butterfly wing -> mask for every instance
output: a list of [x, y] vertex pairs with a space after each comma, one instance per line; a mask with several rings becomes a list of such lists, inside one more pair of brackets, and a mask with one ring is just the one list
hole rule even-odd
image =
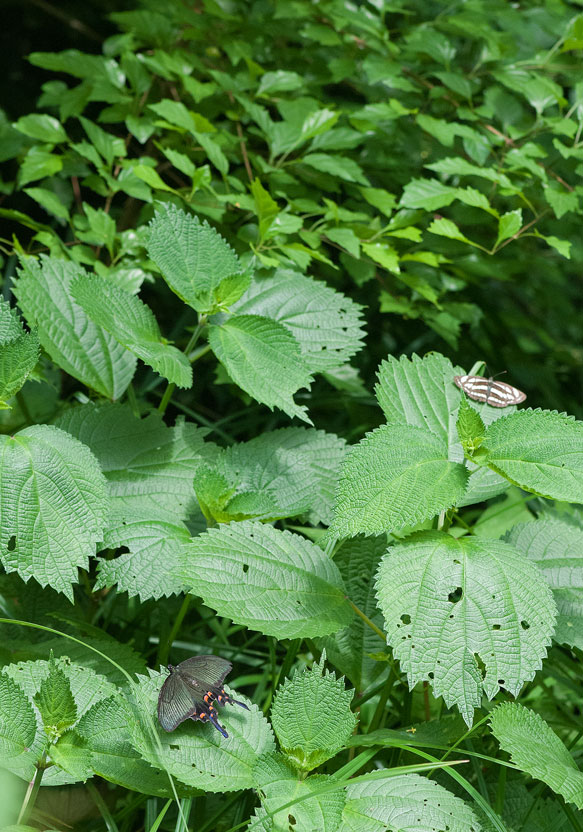
[[227, 660], [217, 656], [210, 655], [208, 656], [198, 656], [190, 658], [180, 663], [177, 667], [177, 673], [191, 683], [194, 681], [196, 683], [195, 687], [206, 690], [222, 684], [224, 680], [232, 668], [232, 664]]
[[520, 403], [526, 399], [526, 394], [509, 384], [504, 382], [495, 382], [492, 383], [492, 387], [488, 403], [497, 407], [503, 407]]
[[158, 701], [158, 719], [163, 729], [169, 732], [174, 731], [181, 723], [195, 714], [198, 706], [196, 694], [175, 670], [171, 672], [160, 690]]
[[526, 399], [526, 395], [521, 391], [509, 384], [478, 376], [465, 375], [454, 377], [454, 381], [466, 394], [470, 398], [477, 401], [485, 402], [491, 406], [500, 408], [520, 403]]

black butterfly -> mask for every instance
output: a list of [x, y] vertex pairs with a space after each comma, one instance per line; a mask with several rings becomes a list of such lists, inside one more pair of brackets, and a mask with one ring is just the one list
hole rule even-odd
[[248, 706], [242, 702], [232, 699], [221, 684], [232, 668], [232, 664], [221, 657], [210, 655], [192, 657], [175, 666], [167, 665], [170, 673], [161, 688], [158, 700], [158, 719], [163, 729], [169, 732], [173, 731], [187, 718], [204, 722], [210, 721], [225, 738], [229, 737], [226, 731], [218, 722], [215, 701], [220, 705], [237, 704], [248, 710]]

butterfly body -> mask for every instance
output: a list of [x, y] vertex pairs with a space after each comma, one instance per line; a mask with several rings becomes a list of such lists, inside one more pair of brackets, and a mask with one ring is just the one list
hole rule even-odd
[[468, 397], [474, 400], [484, 402], [492, 406], [500, 408], [521, 403], [526, 399], [526, 394], [509, 384], [504, 382], [494, 380], [493, 378], [486, 378], [479, 376], [463, 375], [454, 377], [455, 384], [465, 392]]
[[218, 721], [218, 713], [216, 705], [237, 704], [248, 710], [247, 705], [232, 698], [225, 690], [222, 683], [232, 667], [231, 662], [216, 656], [197, 656], [186, 660], [178, 665], [168, 665], [169, 675], [162, 686], [158, 700], [158, 719], [163, 729], [169, 732], [173, 731], [187, 719], [209, 722], [227, 739], [228, 734]]

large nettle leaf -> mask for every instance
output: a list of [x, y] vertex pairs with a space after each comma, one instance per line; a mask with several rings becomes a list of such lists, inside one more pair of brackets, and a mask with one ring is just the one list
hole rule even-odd
[[[468, 482], [467, 490], [458, 502], [458, 506], [470, 505], [494, 497], [508, 488], [508, 481], [486, 467], [479, 468], [469, 460], [465, 460], [456, 425], [462, 394], [453, 381], [455, 375], [460, 375], [465, 372], [459, 367], [455, 366], [445, 357], [434, 352], [421, 358], [415, 355], [410, 358], [401, 355], [400, 360], [390, 356], [380, 364], [375, 392], [388, 424], [406, 424], [427, 429], [447, 441], [449, 461], [464, 463], [472, 474]], [[485, 403], [472, 402], [472, 406], [486, 425], [517, 409], [513, 406], [506, 408], [502, 411]]]
[[73, 599], [72, 585], [77, 582], [77, 567], [88, 569], [90, 556], [95, 555], [95, 546], [102, 538], [109, 504], [105, 481], [97, 461], [87, 446], [61, 429], [46, 425], [37, 425], [25, 429], [13, 436], [0, 436], [0, 558], [7, 571], [17, 571], [26, 582], [33, 576], [42, 586], [49, 585]]
[[346, 802], [343, 812], [343, 822], [338, 832], [410, 832], [478, 832], [482, 828], [469, 806], [442, 786], [417, 774], [405, 774], [387, 778], [381, 781], [361, 782], [350, 784], [346, 787]]
[[[306, 830], [318, 830], [318, 832], [337, 832], [340, 823], [345, 799], [344, 790], [340, 788], [329, 791], [319, 791], [334, 784], [333, 776], [317, 775], [303, 779], [299, 777], [297, 772], [281, 754], [271, 752], [259, 758], [255, 766], [253, 773], [257, 791], [263, 805], [255, 810], [254, 828], [260, 832], [287, 832], [291, 829]], [[278, 812], [279, 808], [289, 803], [295, 799], [302, 801]]]
[[490, 467], [524, 490], [552, 499], [583, 503], [583, 423], [569, 416], [555, 412], [529, 409], [518, 412], [496, 422], [487, 429], [480, 451]]
[[[76, 726], [76, 732], [86, 744], [88, 756], [88, 764], [94, 773], [111, 782], [144, 794], [171, 797], [173, 794], [167, 772], [151, 766], [133, 746], [128, 725], [136, 718], [124, 697], [118, 694], [98, 702], [85, 712]], [[179, 795], [184, 788], [178, 784]]]
[[[257, 705], [249, 702], [249, 712], [237, 706], [226, 706], [220, 710], [220, 722], [225, 726], [229, 736], [225, 739], [212, 725], [186, 720], [173, 732], [167, 733], [157, 724], [156, 711], [159, 690], [167, 675], [167, 671], [160, 673], [151, 670], [148, 677], [141, 677], [135, 692], [136, 699], [132, 704], [132, 716], [127, 719], [133, 745], [152, 766], [165, 770], [186, 785], [212, 792], [222, 792], [250, 788], [254, 785], [252, 773], [258, 756], [274, 750], [274, 739], [270, 726]], [[240, 700], [244, 698], [239, 692], [231, 691], [227, 686], [227, 691]]]
[[537, 520], [516, 525], [507, 536], [507, 541], [537, 564], [552, 590], [558, 610], [557, 624], [553, 640], [583, 649], [583, 528], [576, 518], [567, 515], [559, 516], [544, 512]]
[[342, 470], [330, 533], [338, 537], [354, 536], [359, 533], [374, 535], [397, 530], [419, 523], [457, 504], [465, 492], [469, 473], [461, 463], [448, 461], [447, 442], [426, 428], [403, 425], [384, 425], [369, 434], [349, 451]]
[[[7, 695], [13, 694], [16, 700], [22, 704], [26, 719], [27, 745], [16, 755], [2, 761], [4, 765], [20, 777], [30, 780], [44, 751], [48, 748], [49, 760], [56, 764], [46, 770], [43, 780], [48, 786], [85, 780], [90, 774], [88, 751], [83, 741], [74, 740], [71, 730], [92, 706], [116, 693], [116, 687], [105, 679], [88, 668], [72, 664], [67, 657], [48, 661], [30, 661], [7, 665], [0, 676], [0, 702], [7, 704]], [[34, 719], [34, 733], [30, 718], [31, 708]], [[19, 693], [14, 692], [14, 683]], [[28, 705], [23, 704], [23, 695]]]
[[223, 238], [205, 221], [201, 223], [198, 217], [188, 214], [171, 204], [167, 204], [158, 210], [150, 225], [150, 233], [147, 245], [148, 253], [160, 270], [167, 283], [180, 298], [202, 314], [207, 314], [217, 310], [225, 300], [231, 301], [238, 299], [248, 285], [249, 277], [243, 270], [236, 254]]
[[440, 532], [420, 532], [388, 550], [380, 564], [377, 582], [379, 604], [386, 622], [387, 638], [407, 675], [410, 687], [423, 680], [431, 683], [436, 696], [442, 696], [448, 706], [457, 705], [467, 723], [471, 725], [474, 709], [480, 706], [482, 692], [490, 699], [503, 687], [516, 697], [524, 681], [530, 680], [541, 666], [553, 633], [556, 610], [551, 592], [538, 568], [512, 546], [499, 540], [455, 538]]
[[0, 298], [0, 410], [9, 407], [8, 400], [18, 392], [34, 368], [39, 358], [39, 338], [36, 332], [27, 333], [24, 328], [15, 310], [11, 308], [7, 301]]
[[491, 716], [491, 727], [502, 748], [510, 754], [512, 762], [519, 768], [549, 786], [555, 793], [559, 794], [568, 802], [574, 803], [579, 809], [583, 809], [583, 774], [578, 768], [567, 748], [540, 715], [517, 703], [503, 703], [494, 710]]
[[217, 458], [213, 467], [199, 473], [195, 478], [195, 488], [199, 501], [205, 512], [219, 522], [255, 517], [264, 520], [308, 514], [315, 524], [330, 519], [333, 494], [341, 460], [344, 456], [345, 441], [326, 432], [302, 428], [286, 428], [265, 433], [245, 443], [237, 443], [224, 450]]
[[[167, 427], [159, 414], [153, 413], [143, 419], [136, 418], [127, 405], [97, 405], [89, 404], [64, 411], [57, 421], [58, 426], [79, 439], [91, 449], [97, 458], [105, 475], [111, 500], [111, 510], [106, 528], [109, 533], [122, 533], [120, 527], [126, 522], [147, 521], [143, 534], [148, 535], [149, 524], [155, 520], [178, 525], [197, 509], [192, 483], [195, 474], [203, 462], [212, 460], [218, 451], [215, 445], [203, 442], [207, 431], [179, 420], [174, 428]], [[131, 534], [136, 541], [142, 534], [134, 524]]]
[[347, 743], [356, 725], [356, 718], [350, 707], [353, 696], [353, 690], [346, 690], [343, 679], [337, 679], [335, 673], [324, 670], [325, 650], [319, 663], [314, 663], [311, 669], [297, 672], [278, 689], [271, 712], [272, 725], [282, 749], [293, 765], [302, 771], [310, 771], [337, 754]]
[[272, 277], [256, 277], [241, 299], [232, 309], [239, 314], [259, 315], [279, 321], [294, 335], [300, 346], [302, 357], [311, 372], [322, 372], [345, 364], [362, 346], [363, 330], [361, 324], [362, 307], [325, 284], [289, 270], [277, 270]]
[[[369, 657], [374, 653], [378, 653], [380, 644], [379, 637], [360, 617], [354, 616], [349, 626], [330, 636], [324, 637], [318, 640], [319, 646], [325, 647], [328, 657], [337, 668], [347, 675], [358, 691], [362, 692], [387, 672], [387, 663]], [[381, 556], [387, 549], [387, 540], [385, 536], [374, 538], [361, 537], [345, 540], [333, 559], [339, 569], [346, 586], [347, 595], [360, 610], [381, 629], [383, 625], [383, 619], [376, 602], [374, 579]]]
[[134, 374], [136, 366], [136, 358], [101, 326], [93, 322], [84, 310], [72, 297], [71, 286], [74, 279], [85, 274], [84, 270], [74, 263], [52, 257], [41, 256], [38, 261], [28, 258], [22, 262], [13, 290], [28, 324], [37, 327], [41, 345], [55, 363], [66, 372], [100, 394], [110, 399], [117, 399], [124, 393]]
[[255, 399], [271, 408], [278, 407], [290, 416], [295, 416], [311, 424], [306, 407], [297, 405], [293, 399], [293, 394], [302, 388], [309, 388], [313, 380], [311, 373], [301, 354], [299, 343], [287, 328], [276, 320], [256, 315], [236, 315], [219, 324], [209, 326], [209, 344], [233, 381]]
[[139, 298], [125, 291], [105, 278], [96, 275], [80, 274], [71, 284], [71, 295], [93, 322], [107, 331], [121, 344], [161, 375], [179, 387], [188, 388], [192, 386], [192, 369], [185, 355], [174, 347], [168, 344], [161, 334], [154, 314]]
[[211, 529], [195, 538], [184, 550], [183, 561], [178, 574], [191, 593], [201, 596], [206, 604], [233, 621], [277, 638], [307, 638], [334, 632], [350, 623], [352, 613], [345, 596], [345, 588], [337, 566], [319, 547], [298, 535], [249, 520]]

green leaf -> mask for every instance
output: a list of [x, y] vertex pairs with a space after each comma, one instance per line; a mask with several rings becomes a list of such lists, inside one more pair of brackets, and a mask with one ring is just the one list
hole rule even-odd
[[89, 555], [94, 554], [95, 544], [101, 540], [108, 506], [105, 480], [93, 455], [89, 449], [64, 431], [49, 425], [38, 425], [27, 428], [13, 436], [0, 436], [0, 513], [1, 517], [0, 548], [4, 565], [8, 571], [17, 571], [26, 582], [32, 576], [43, 586], [49, 585], [73, 599], [72, 584], [77, 581], [77, 567], [89, 568]]
[[571, 190], [569, 191], [558, 185], [549, 185], [544, 191], [544, 196], [547, 202], [551, 207], [557, 219], [561, 219], [567, 213], [577, 211], [579, 206], [579, 197], [576, 191]]
[[348, 783], [346, 790], [346, 802], [343, 814], [343, 823], [337, 832], [376, 832], [414, 830], [418, 832], [481, 832], [482, 828], [472, 810], [459, 798], [440, 785], [431, 780], [416, 774], [405, 774], [387, 778], [382, 781]]
[[361, 306], [324, 283], [288, 270], [277, 270], [271, 278], [255, 278], [245, 294], [232, 310], [239, 315], [256, 315], [275, 320], [284, 325], [298, 342], [303, 360], [311, 372], [327, 371], [347, 363], [354, 354], [361, 349], [364, 334], [361, 318], [363, 311]]
[[[362, 692], [387, 673], [387, 665], [370, 657], [372, 653], [379, 653], [379, 637], [362, 618], [355, 616], [347, 627], [333, 635], [318, 639], [318, 646], [325, 648], [330, 661], [351, 680], [357, 692]], [[338, 567], [345, 584], [347, 596], [380, 630], [383, 625], [383, 620], [377, 605], [374, 581], [380, 558], [387, 548], [387, 541], [385, 536], [374, 538], [358, 537], [344, 542], [335, 556], [334, 561]]]
[[471, 245], [476, 245], [461, 233], [456, 224], [450, 220], [445, 218], [440, 218], [431, 222], [427, 229], [428, 232], [451, 239], [467, 243]]
[[39, 689], [34, 698], [42, 719], [46, 733], [53, 743], [58, 738], [77, 721], [77, 708], [71, 690], [69, 682], [62, 669], [57, 666], [53, 658], [49, 662], [49, 674], [42, 682]]
[[40, 205], [49, 213], [68, 222], [70, 218], [69, 212], [67, 208], [61, 201], [58, 195], [52, 191], [44, 188], [24, 188], [23, 191]]
[[[462, 394], [453, 381], [455, 375], [465, 374], [463, 369], [453, 366], [448, 359], [438, 354], [429, 354], [420, 359], [415, 353], [410, 359], [404, 356], [398, 360], [391, 355], [380, 364], [375, 392], [389, 424], [407, 424], [428, 429], [448, 443], [448, 460], [462, 463], [472, 472], [466, 492], [457, 505], [462, 506], [480, 502], [500, 494], [508, 487], [507, 481], [487, 468], [478, 469], [472, 462], [465, 460], [456, 425], [458, 407], [462, 399]], [[472, 402], [472, 407], [486, 425], [503, 416], [503, 411], [482, 403]]]
[[[268, 723], [258, 706], [250, 702], [248, 711], [235, 705], [222, 707], [219, 718], [229, 734], [227, 739], [223, 738], [210, 723], [204, 724], [187, 720], [171, 733], [165, 732], [158, 724], [155, 716], [159, 690], [167, 675], [167, 670], [160, 674], [149, 670], [150, 676], [141, 678], [137, 692], [140, 717], [135, 714], [134, 705], [132, 717], [128, 722], [132, 745], [148, 763], [169, 773], [183, 783], [210, 792], [229, 792], [252, 787], [254, 783], [252, 772], [257, 759], [261, 755], [274, 750], [273, 735]], [[155, 720], [156, 741], [153, 742], [149, 724], [150, 720]], [[227, 687], [235, 699], [245, 699], [240, 692], [236, 692]], [[147, 720], [141, 715], [144, 711], [149, 715]]]
[[[79, 230], [77, 235], [80, 239], [93, 245], [104, 246], [112, 256], [116, 233], [116, 224], [112, 217], [102, 209], [95, 209], [86, 203], [83, 203], [83, 207], [86, 221], [88, 226], [88, 230]], [[76, 222], [76, 226], [80, 228], [80, 223]]]
[[561, 740], [553, 731], [540, 715], [519, 704], [507, 702], [500, 705], [493, 711], [490, 719], [492, 731], [503, 749], [511, 755], [512, 762], [520, 769], [544, 783], [568, 802], [576, 805], [578, 809], [583, 809], [583, 775], [577, 767], [571, 755]]
[[335, 176], [343, 181], [368, 186], [369, 182], [362, 169], [356, 162], [348, 157], [331, 155], [322, 153], [310, 153], [301, 158], [301, 163], [309, 166], [319, 171]]
[[0, 409], [7, 406], [7, 401], [19, 391], [37, 364], [40, 349], [38, 336], [36, 332], [26, 333], [15, 311], [10, 306], [7, 301], [0, 299]]
[[294, 72], [282, 70], [267, 72], [262, 75], [261, 82], [257, 94], [259, 96], [267, 96], [277, 92], [290, 91], [296, 90], [302, 87], [304, 82], [301, 76]]
[[80, 121], [91, 143], [96, 149], [107, 165], [111, 166], [116, 158], [122, 158], [127, 155], [127, 151], [125, 143], [123, 139], [112, 135], [100, 127], [84, 117], [80, 117]]
[[181, 563], [181, 553], [190, 540], [190, 534], [186, 526], [158, 520], [139, 519], [131, 520], [127, 519], [122, 525], [105, 533], [103, 543], [105, 548], [115, 549], [122, 547], [128, 551], [112, 559], [98, 559], [98, 576], [95, 585], [95, 590], [117, 585], [119, 592], [127, 592], [130, 597], [138, 595], [142, 601], [152, 598], [157, 600], [161, 597], [179, 593], [183, 590], [183, 583], [175, 577], [174, 571]]
[[499, 219], [498, 234], [495, 245], [496, 247], [502, 242], [516, 235], [522, 226], [523, 222], [521, 209], [519, 209], [503, 214]]
[[351, 622], [352, 613], [345, 597], [345, 590], [337, 565], [317, 546], [304, 538], [286, 531], [282, 532], [258, 522], [243, 521], [207, 531], [196, 538], [184, 550], [184, 558], [179, 573], [189, 591], [203, 598], [205, 603], [233, 621], [277, 638], [307, 638], [334, 632]]
[[530, 522], [519, 523], [510, 531], [506, 539], [538, 566], [552, 590], [558, 610], [557, 624], [554, 639], [558, 644], [566, 644], [583, 649], [583, 529], [572, 518], [543, 514], [539, 518]]
[[326, 237], [333, 242], [350, 253], [354, 257], [358, 259], [360, 256], [360, 240], [351, 228], [326, 228]]
[[111, 399], [119, 398], [128, 386], [135, 372], [136, 360], [134, 356], [114, 340], [110, 334], [90, 320], [85, 312], [71, 297], [70, 286], [75, 277], [83, 273], [80, 267], [68, 261], [41, 256], [40, 261], [26, 259], [21, 266], [18, 279], [14, 285], [13, 291], [29, 325], [38, 327], [39, 340], [42, 346], [56, 364], [69, 374], [100, 394]]
[[442, 183], [436, 179], [413, 179], [405, 186], [400, 202], [401, 206], [414, 209], [420, 208], [426, 211], [434, 211], [451, 204], [457, 196], [457, 189]]
[[37, 729], [36, 719], [31, 703], [22, 690], [9, 676], [2, 672], [0, 676], [0, 754], [3, 761], [23, 754], [33, 743]]
[[185, 302], [201, 313], [213, 311], [216, 305], [215, 294], [222, 281], [242, 273], [242, 269], [236, 254], [221, 236], [205, 221], [201, 223], [199, 219], [169, 204], [157, 212], [150, 224], [150, 233], [147, 245], [148, 253], [160, 270], [164, 278], [173, 291]]
[[350, 537], [359, 533], [378, 534], [419, 523], [454, 505], [462, 498], [467, 486], [468, 471], [461, 464], [447, 461], [447, 443], [426, 429], [404, 425], [384, 425], [369, 434], [357, 445], [352, 448], [343, 466], [330, 533], [338, 537]]
[[478, 412], [471, 407], [465, 397], [462, 397], [460, 404], [456, 425], [461, 443], [465, 453], [471, 456], [476, 449], [482, 444], [485, 431], [485, 425]]
[[387, 639], [407, 676], [410, 689], [420, 681], [429, 681], [435, 696], [443, 696], [447, 706], [457, 705], [467, 724], [471, 726], [474, 708], [480, 707], [482, 692], [491, 700], [502, 687], [516, 697], [524, 682], [531, 680], [541, 665], [553, 633], [556, 611], [551, 592], [539, 570], [512, 546], [501, 541], [470, 538], [457, 539], [440, 532], [418, 532], [401, 544], [390, 548], [381, 561], [377, 581], [379, 605], [386, 622]]
[[[111, 503], [106, 534], [122, 534], [124, 524], [139, 521], [158, 521], [178, 525], [197, 509], [193, 489], [193, 477], [203, 462], [213, 458], [216, 452], [216, 447], [203, 441], [206, 431], [181, 421], [173, 428], [167, 427], [158, 413], [152, 413], [143, 419], [136, 418], [127, 405], [87, 405], [66, 410], [56, 421], [57, 425], [87, 445], [95, 455], [107, 480]], [[138, 536], [142, 533], [139, 524], [132, 533]], [[134, 545], [139, 546], [136, 537]]]
[[296, 405], [292, 396], [299, 388], [309, 388], [313, 378], [301, 355], [299, 344], [295, 338], [283, 324], [258, 315], [235, 315], [220, 325], [210, 325], [209, 330], [209, 342], [213, 351], [234, 382], [258, 401], [271, 408], [278, 407], [290, 416], [295, 416], [311, 424], [306, 407]]
[[[99, 701], [83, 715], [76, 727], [76, 733], [86, 741], [89, 758], [89, 764], [93, 772], [106, 780], [137, 792], [164, 797], [173, 796], [168, 776], [165, 771], [152, 767], [133, 746], [128, 726], [128, 722], [135, 718], [127, 702], [120, 695]], [[179, 783], [179, 795], [182, 790]]]
[[38, 140], [47, 144], [58, 144], [56, 143], [67, 141], [67, 135], [64, 129], [58, 120], [50, 115], [36, 113], [19, 118], [13, 125], [14, 128], [25, 135]]
[[350, 707], [353, 696], [353, 690], [346, 690], [343, 679], [337, 679], [335, 673], [324, 670], [325, 650], [319, 663], [314, 663], [311, 669], [296, 673], [279, 687], [274, 700], [271, 715], [272, 724], [281, 748], [295, 767], [304, 772], [309, 772], [337, 754], [346, 744], [356, 725], [357, 720]]
[[154, 314], [138, 297], [130, 294], [107, 280], [96, 275], [80, 274], [71, 282], [71, 294], [92, 321], [106, 330], [119, 342], [170, 382], [180, 387], [187, 388], [192, 386], [192, 369], [185, 355], [164, 341]]
[[[318, 830], [318, 832], [337, 832], [341, 819], [341, 815], [345, 800], [344, 791], [340, 788], [330, 791], [319, 791], [324, 787], [332, 785], [334, 781], [331, 776], [317, 775], [303, 779], [298, 778], [298, 774], [282, 755], [276, 752], [264, 755], [258, 759], [253, 772], [256, 788], [261, 798], [262, 806], [257, 809], [251, 825], [259, 832], [287, 832], [291, 829], [306, 830]], [[279, 813], [278, 808], [297, 798], [304, 798], [300, 801]]]
[[280, 210], [278, 205], [272, 198], [269, 193], [262, 185], [259, 179], [254, 179], [251, 184], [250, 189], [255, 201], [255, 209], [259, 222], [259, 235], [260, 241], [264, 240], [273, 222], [279, 213]]
[[567, 415], [549, 411], [526, 409], [499, 420], [488, 427], [481, 450], [486, 451], [486, 462], [491, 468], [514, 484], [530, 492], [553, 499], [583, 503], [583, 423]]
[[63, 157], [49, 152], [41, 147], [33, 146], [28, 152], [21, 164], [19, 169], [18, 178], [19, 187], [22, 187], [30, 182], [52, 176], [60, 171], [63, 166]]
[[160, 190], [177, 194], [175, 189], [166, 184], [154, 168], [147, 165], [139, 165], [132, 165], [132, 173], [148, 185], [154, 189]]
[[362, 248], [363, 252], [374, 261], [386, 269], [396, 274], [400, 274], [399, 255], [395, 248], [389, 243], [380, 241], [373, 243], [363, 243]]
[[382, 189], [377, 188], [363, 187], [360, 192], [365, 200], [371, 205], [376, 208], [388, 217], [390, 217], [396, 205], [396, 199], [395, 195]]

